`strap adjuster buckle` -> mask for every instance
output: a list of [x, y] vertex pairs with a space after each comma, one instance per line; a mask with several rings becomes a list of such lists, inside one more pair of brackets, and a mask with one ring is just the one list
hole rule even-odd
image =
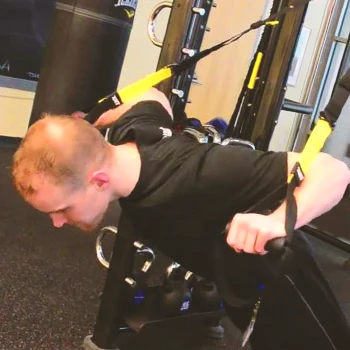
[[301, 167], [299, 162], [296, 162], [296, 163], [293, 168], [291, 172], [292, 176], [293, 175], [295, 176], [293, 178], [296, 184], [296, 186], [299, 186], [304, 179], [305, 177], [304, 173]]

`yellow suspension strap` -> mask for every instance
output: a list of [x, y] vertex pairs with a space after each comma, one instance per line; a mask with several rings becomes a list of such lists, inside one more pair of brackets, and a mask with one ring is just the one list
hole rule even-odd
[[152, 87], [165, 80], [171, 77], [173, 73], [171, 66], [169, 66], [161, 69], [154, 73], [148, 75], [142, 79], [134, 83], [99, 100], [97, 104], [93, 107], [85, 118], [85, 119], [92, 124], [104, 113], [109, 110], [117, 107], [124, 103], [127, 103], [148, 90]]
[[281, 238], [270, 241], [267, 246], [267, 250], [277, 250], [284, 251], [285, 246], [291, 241], [297, 219], [297, 206], [294, 194], [295, 188], [301, 184], [313, 161], [322, 149], [325, 143], [332, 132], [336, 122], [340, 115], [342, 110], [350, 95], [350, 68], [347, 72], [339, 81], [332, 97], [324, 111], [320, 112], [320, 117], [316, 123], [314, 128], [311, 133], [308, 140], [301, 153], [298, 161], [293, 168], [288, 178], [287, 182], [288, 184], [286, 198], [286, 207], [285, 230], [287, 235], [287, 239]]
[[185, 59], [179, 63], [173, 63], [157, 71], [134, 83], [99, 100], [97, 104], [93, 108], [89, 110], [88, 115], [84, 118], [92, 124], [105, 112], [111, 109], [115, 108], [136, 98], [159, 83], [168, 79], [190, 68], [200, 60], [215, 51], [240, 39], [244, 35], [251, 31], [259, 28], [264, 25], [274, 25], [278, 24], [278, 19], [280, 18], [289, 11], [293, 11], [296, 7], [303, 6], [311, 0], [295, 0], [295, 4], [284, 7], [276, 13], [270, 16], [266, 20], [261, 20], [251, 24], [249, 28], [239, 34], [232, 37], [210, 48], [199, 52], [193, 56]]
[[[248, 89], [253, 90], [254, 89], [258, 74], [261, 64], [263, 58], [263, 54], [262, 52], [258, 52], [256, 58], [251, 75], [249, 81], [248, 85]], [[279, 21], [275, 20], [276, 21], [266, 21], [266, 25], [269, 25], [274, 26], [279, 24]]]
[[[288, 249], [288, 243], [291, 241], [294, 230], [297, 217], [297, 207], [294, 195], [294, 190], [302, 181], [310, 166], [331, 133], [340, 114], [350, 94], [350, 68], [345, 76], [340, 80], [329, 103], [321, 115], [310, 135], [310, 136], [300, 156], [299, 160], [294, 167], [288, 179], [287, 183], [281, 186], [247, 210], [245, 213], [254, 213], [264, 212], [280, 199], [280, 191], [287, 188], [286, 201], [286, 218], [285, 225], [287, 238], [279, 238], [269, 241], [266, 246], [266, 250], [276, 252], [282, 254], [280, 266], [276, 266], [276, 272], [281, 274], [289, 258], [294, 255], [292, 249]], [[214, 246], [215, 262], [215, 280], [220, 293], [227, 304], [236, 307], [242, 307], [252, 305], [256, 302], [256, 297], [244, 299], [234, 294], [229, 283], [225, 272], [227, 268], [226, 262], [222, 257], [227, 249], [226, 238], [226, 229], [218, 238]], [[257, 292], [261, 297], [261, 291]]]

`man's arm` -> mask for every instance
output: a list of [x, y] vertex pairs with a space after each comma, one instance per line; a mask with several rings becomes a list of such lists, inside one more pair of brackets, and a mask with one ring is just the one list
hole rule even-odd
[[[300, 186], [295, 189], [294, 193], [298, 208], [298, 215], [295, 229], [297, 229], [308, 223], [317, 217], [327, 212], [340, 202], [350, 181], [350, 172], [347, 166], [344, 162], [340, 161], [325, 153], [320, 153], [312, 163], [310, 168]], [[284, 222], [285, 218], [285, 203], [283, 203], [271, 216]], [[299, 157], [299, 153], [288, 153], [288, 172], [290, 173], [292, 169]]]
[[[308, 223], [317, 217], [325, 213], [335, 206], [342, 198], [347, 187], [350, 182], [350, 172], [346, 164], [324, 153], [320, 153], [312, 163], [302, 183], [294, 192], [298, 208], [298, 214], [297, 218], [296, 229]], [[287, 236], [284, 228], [285, 222], [285, 201], [278, 209], [269, 215], [251, 214], [236, 214], [229, 226], [227, 242], [232, 248], [239, 252], [262, 254], [266, 253], [265, 249], [265, 245], [270, 239]], [[299, 153], [288, 153], [288, 175], [298, 159]]]
[[95, 128], [101, 129], [105, 128], [111, 125], [116, 121], [123, 115], [133, 106], [138, 103], [142, 101], [156, 101], [160, 103], [167, 111], [173, 120], [173, 113], [169, 101], [165, 95], [161, 92], [155, 88], [151, 88], [151, 89], [139, 96], [133, 100], [127, 103], [125, 103], [118, 107], [110, 110], [102, 114], [99, 118], [94, 124]]

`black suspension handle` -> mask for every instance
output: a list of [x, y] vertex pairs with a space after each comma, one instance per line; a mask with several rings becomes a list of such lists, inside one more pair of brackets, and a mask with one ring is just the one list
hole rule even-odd
[[286, 245], [287, 241], [286, 237], [278, 237], [280, 238], [275, 238], [271, 240], [266, 243], [265, 248], [268, 252], [278, 254], [283, 254], [286, 248]]
[[[285, 237], [280, 237], [269, 240], [265, 245], [266, 252], [267, 251], [271, 253], [278, 254], [282, 255], [285, 251], [287, 243], [287, 238]], [[222, 233], [222, 235], [223, 233], [226, 237], [228, 232], [226, 228]]]

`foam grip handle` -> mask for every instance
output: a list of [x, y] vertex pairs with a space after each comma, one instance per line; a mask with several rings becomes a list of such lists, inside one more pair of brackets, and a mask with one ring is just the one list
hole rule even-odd
[[265, 249], [269, 252], [281, 254], [283, 254], [285, 250], [286, 246], [286, 238], [284, 237], [279, 237], [281, 238], [276, 238], [271, 240], [266, 243]]

